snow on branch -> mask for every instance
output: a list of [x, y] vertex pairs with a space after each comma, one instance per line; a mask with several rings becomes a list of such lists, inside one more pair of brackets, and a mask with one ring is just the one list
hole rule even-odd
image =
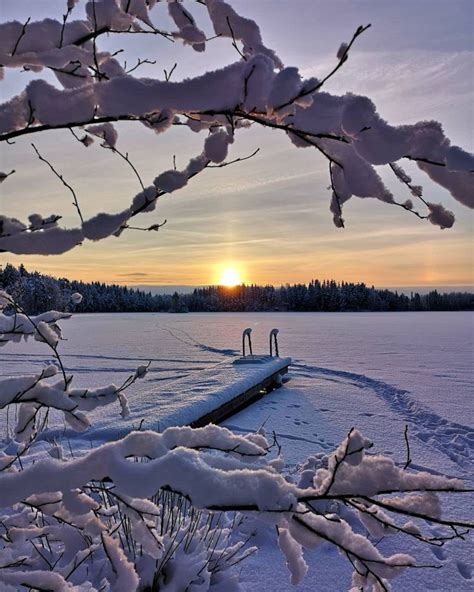
[[[128, 402], [123, 392], [146, 375], [150, 364], [140, 366], [119, 386], [112, 384], [104, 387], [83, 389], [71, 388], [73, 376], [67, 374], [57, 346], [63, 335], [58, 320], [70, 318], [71, 314], [51, 311], [35, 316], [28, 315], [14, 299], [5, 291], [0, 291], [0, 346], [9, 342], [18, 343], [31, 337], [47, 345], [53, 353], [57, 365], [49, 364], [39, 373], [32, 375], [22, 375], [0, 379], [0, 410], [18, 407], [14, 436], [17, 442], [21, 443], [21, 455], [25, 454], [41, 432], [47, 427], [49, 410], [54, 409], [63, 413], [65, 421], [72, 429], [83, 431], [91, 425], [85, 413], [116, 401], [120, 404], [122, 418], [129, 414]], [[15, 458], [8, 454], [3, 459], [4, 463], [0, 463], [0, 471], [9, 468], [19, 457], [18, 451]], [[71, 295], [71, 302], [78, 305], [82, 300], [82, 295], [76, 292]], [[62, 376], [62, 380], [52, 380], [60, 370]], [[45, 412], [41, 418], [41, 411]]]
[[[422, 542], [440, 544], [474, 525], [467, 522], [442, 519], [439, 493], [464, 491], [460, 480], [429, 474], [411, 472], [398, 467], [389, 458], [364, 454], [370, 443], [355, 429], [333, 454], [326, 458], [327, 468], [305, 465], [299, 485], [287, 481], [265, 457], [270, 445], [262, 434], [236, 435], [224, 428], [211, 425], [203, 428], [169, 428], [160, 434], [153, 432], [134, 432], [117, 442], [106, 444], [77, 459], [66, 462], [52, 458], [38, 461], [18, 472], [4, 471], [0, 474], [0, 507], [17, 507], [17, 513], [6, 523], [9, 531], [20, 518], [22, 505], [40, 510], [55, 519], [62, 518], [73, 528], [81, 528], [91, 539], [88, 546], [81, 545], [81, 553], [104, 545], [103, 536], [108, 533], [110, 544], [122, 558], [123, 577], [133, 581], [149, 577], [141, 564], [117, 534], [122, 527], [120, 520], [113, 528], [103, 519], [118, 511], [117, 503], [132, 522], [136, 544], [142, 544], [144, 555], [154, 559], [162, 557], [164, 541], [159, 533], [163, 507], [148, 501], [167, 492], [198, 510], [209, 512], [239, 512], [246, 516], [259, 513], [277, 526], [280, 546], [287, 559], [293, 583], [299, 582], [305, 573], [304, 551], [328, 542], [336, 546], [354, 567], [353, 584], [363, 587], [373, 585], [375, 590], [389, 590], [389, 582], [403, 570], [418, 566], [413, 558], [405, 554], [383, 555], [371, 541], [354, 530], [354, 518], [378, 537], [398, 532]], [[447, 527], [447, 533], [431, 540], [422, 533], [422, 521]], [[110, 583], [118, 578], [112, 554], [103, 569]], [[346, 508], [346, 514], [328, 510], [335, 500]], [[70, 559], [54, 558], [62, 575]], [[34, 538], [50, 534], [29, 526], [29, 536]], [[9, 578], [16, 569], [25, 570], [24, 564], [6, 569]], [[12, 547], [18, 553], [19, 539], [15, 536]], [[103, 505], [106, 498], [111, 506], [110, 511]]]
[[[32, 80], [20, 94], [0, 105], [0, 141], [10, 142], [21, 136], [56, 129], [86, 128], [86, 134], [80, 141], [88, 147], [94, 135], [129, 164], [140, 183], [146, 206], [113, 214], [105, 212], [76, 229], [42, 228], [40, 235], [30, 232], [27, 225], [11, 219], [4, 222], [11, 227], [8, 235], [0, 233], [0, 249], [18, 253], [58, 254], [72, 249], [86, 239], [97, 240], [116, 234], [127, 227], [129, 217], [150, 209], [164, 187], [157, 187], [157, 192], [145, 185], [130, 159], [116, 147], [117, 132], [112, 124], [131, 120], [157, 133], [165, 133], [177, 125], [186, 126], [195, 132], [208, 131], [204, 152], [208, 159], [218, 165], [223, 162], [237, 132], [255, 125], [281, 130], [296, 147], [313, 148], [329, 161], [332, 195], [330, 208], [336, 226], [343, 227], [342, 207], [351, 197], [374, 198], [399, 207], [442, 228], [448, 228], [454, 224], [454, 215], [442, 205], [425, 201], [426, 214], [412, 209], [410, 200], [396, 200], [374, 168], [378, 165], [388, 165], [418, 199], [418, 185], [407, 184], [399, 174], [401, 160], [410, 159], [436, 183], [447, 189], [457, 201], [470, 208], [474, 207], [472, 180], [474, 172], [474, 156], [449, 142], [439, 123], [427, 120], [411, 125], [393, 126], [383, 120], [369, 97], [350, 95], [336, 96], [322, 91], [323, 86], [345, 64], [359, 37], [367, 32], [370, 25], [358, 27], [349, 42], [340, 46], [333, 69], [321, 80], [303, 78], [296, 66], [284, 66], [274, 51], [265, 46], [257, 23], [238, 14], [230, 4], [221, 0], [202, 2], [218, 39], [214, 47], [230, 38], [239, 55], [237, 61], [217, 70], [198, 73], [195, 77], [173, 82], [165, 69], [165, 80], [136, 77], [138, 68], [127, 69], [118, 62], [118, 54], [99, 50], [101, 35], [128, 33], [157, 35], [157, 39], [180, 40], [199, 52], [211, 50], [190, 9], [179, 2], [168, 2], [167, 8], [178, 31], [164, 32], [154, 23], [160, 16], [155, 2], [115, 0], [96, 0], [86, 3], [86, 19], [70, 20], [73, 3], [69, 4], [63, 19], [0, 23], [0, 61], [5, 69], [20, 67], [35, 72], [46, 68], [54, 72], [61, 89], [40, 78]], [[184, 185], [185, 177], [164, 173], [162, 179], [174, 177], [173, 191]]]
[[[103, 212], [83, 221], [79, 228], [69, 229], [62, 228], [56, 225], [61, 216], [51, 216], [44, 220], [37, 214], [33, 214], [29, 217], [31, 224], [26, 224], [16, 219], [0, 215], [0, 251], [8, 251], [19, 254], [30, 254], [34, 253], [48, 255], [65, 253], [85, 240], [100, 241], [112, 235], [118, 236], [128, 228], [133, 228], [128, 222], [140, 213], [153, 211], [159, 198], [165, 194], [169, 194], [185, 186], [189, 180], [207, 168], [211, 161], [204, 152], [190, 160], [186, 168], [180, 171], [174, 169], [162, 172], [153, 180], [153, 185], [145, 187], [139, 173], [129, 158], [115, 147], [116, 136], [106, 127], [110, 136], [106, 137], [103, 127], [88, 128], [89, 132], [105, 140], [102, 146], [122, 157], [133, 170], [143, 190], [133, 197], [130, 207], [114, 214]], [[42, 160], [46, 162], [57, 177], [69, 188], [62, 177], [47, 160], [38, 153]], [[157, 231], [164, 223], [151, 225], [148, 229]], [[70, 188], [74, 196], [75, 192]]]

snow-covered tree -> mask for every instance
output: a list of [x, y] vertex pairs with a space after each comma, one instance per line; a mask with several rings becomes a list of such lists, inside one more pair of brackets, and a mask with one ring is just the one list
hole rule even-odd
[[[385, 557], [362, 529], [378, 537], [396, 533], [436, 546], [464, 534], [469, 522], [443, 517], [439, 493], [460, 493], [464, 485], [458, 480], [399, 467], [389, 458], [367, 453], [372, 443], [354, 429], [332, 454], [309, 457], [292, 480], [282, 475], [277, 443], [260, 433], [238, 436], [216, 425], [198, 429], [172, 428], [161, 433], [135, 432], [74, 459], [67, 459], [59, 442], [51, 445], [46, 455], [37, 440], [46, 427], [49, 413], [60, 413], [71, 428], [84, 431], [89, 426], [88, 411], [118, 400], [125, 416], [129, 409], [124, 390], [146, 374], [147, 366], [140, 366], [123, 384], [87, 389], [74, 388], [59, 351], [61, 332], [58, 322], [69, 315], [53, 311], [30, 317], [7, 292], [0, 292], [0, 344], [32, 338], [44, 343], [55, 359], [39, 373], [0, 380], [0, 409], [17, 409], [0, 450], [0, 583], [3, 590], [33, 589], [64, 590], [233, 590], [239, 586], [231, 567], [252, 551], [238, 536], [236, 525], [241, 518], [255, 517], [274, 526], [294, 584], [306, 574], [304, 551], [330, 541], [353, 566], [353, 590], [389, 591], [391, 579], [416, 562], [403, 552]], [[393, 127], [381, 118], [370, 98], [352, 95], [334, 96], [324, 91], [325, 83], [343, 67], [354, 44], [369, 26], [358, 27], [350, 41], [339, 46], [333, 69], [321, 80], [303, 78], [296, 67], [283, 65], [276, 52], [266, 46], [256, 23], [237, 14], [231, 5], [221, 0], [200, 0], [188, 4], [150, 0], [93, 0], [85, 3], [84, 17], [74, 21], [77, 0], [67, 0], [63, 18], [0, 24], [0, 59], [2, 78], [12, 67], [39, 73], [19, 94], [0, 106], [0, 140], [6, 143], [26, 135], [45, 134], [54, 129], [69, 129], [85, 147], [97, 140], [126, 160], [139, 178], [142, 190], [130, 198], [130, 206], [120, 212], [102, 212], [86, 220], [73, 188], [36, 148], [36, 152], [71, 193], [79, 221], [76, 228], [62, 228], [60, 213], [33, 212], [25, 222], [0, 214], [0, 249], [19, 254], [61, 254], [88, 240], [98, 241], [131, 229], [133, 217], [155, 210], [159, 196], [179, 190], [209, 167], [228, 165], [227, 154], [238, 133], [254, 124], [281, 130], [295, 147], [315, 149], [327, 162], [332, 191], [330, 207], [336, 226], [343, 227], [342, 205], [353, 196], [372, 197], [400, 207], [445, 229], [454, 223], [454, 214], [428, 200], [398, 163], [404, 159], [417, 162], [418, 167], [462, 204], [473, 208], [472, 179], [474, 156], [451, 144], [436, 121]], [[163, 79], [139, 78], [139, 65], [127, 70], [118, 56], [99, 48], [104, 35], [150, 34], [179, 41], [201, 53], [223, 42], [233, 43], [237, 60], [226, 67], [175, 83], [169, 71]], [[161, 170], [150, 184], [145, 184], [126, 155], [117, 148], [119, 122], [133, 121], [148, 133], [169, 133], [177, 125], [203, 135], [203, 149], [182, 169]], [[397, 202], [373, 167], [386, 164], [410, 192], [410, 200]], [[206, 11], [218, 39], [210, 42], [199, 28], [192, 11]], [[167, 7], [175, 28], [167, 32], [160, 27], [160, 10]], [[427, 521], [445, 529], [434, 536], [422, 524]], [[40, 74], [47, 69], [56, 77], [56, 84], [48, 83]], [[423, 202], [426, 215], [414, 209], [413, 199]], [[0, 175], [7, 188], [11, 171]], [[80, 302], [80, 294], [71, 294], [72, 304]]]

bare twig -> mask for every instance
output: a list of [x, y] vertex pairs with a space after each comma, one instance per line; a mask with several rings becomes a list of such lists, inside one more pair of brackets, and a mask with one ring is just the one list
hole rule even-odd
[[405, 155], [401, 158], [409, 159], [407, 160], [417, 161], [421, 162], [440, 167], [446, 167], [446, 164], [442, 162], [437, 161], [433, 161], [433, 160], [421, 157], [417, 157], [409, 155]]
[[65, 180], [62, 175], [63, 174], [58, 173], [51, 163], [47, 159], [42, 156], [36, 146], [33, 143], [31, 144], [37, 155], [39, 159], [48, 165], [50, 169], [53, 173], [63, 184], [71, 193], [73, 198], [73, 202], [72, 202], [76, 209], [78, 213], [82, 225], [84, 223], [84, 219], [74, 190]]
[[220, 168], [228, 166], [234, 164], [238, 162], [242, 162], [248, 160], [256, 155], [260, 150], [258, 147], [255, 151], [248, 155], [244, 157], [239, 157], [233, 160], [220, 163], [221, 164], [211, 164], [206, 168]]
[[71, 8], [67, 8], [67, 12], [63, 15], [63, 21], [61, 31], [59, 46], [59, 48], [62, 48], [63, 44], [64, 37], [64, 33], [67, 20], [70, 15], [72, 11], [72, 9]]
[[152, 225], [148, 227], [139, 227], [133, 226], [126, 224], [122, 225], [121, 229], [125, 229], [143, 231], [149, 232], [150, 231], [157, 231], [167, 223], [167, 222], [166, 218], [162, 223], [157, 223]]
[[229, 17], [227, 16], [226, 18], [227, 24], [233, 40], [232, 45], [245, 62], [246, 60], [247, 62], [247, 58], [242, 52], [239, 48], [237, 44], [233, 29], [231, 25]]
[[175, 63], [169, 72], [165, 69], [164, 70], [165, 79], [168, 83], [170, 79], [177, 66], [177, 63]]
[[[104, 143], [100, 145], [105, 149], [111, 150], [115, 154], [116, 154], [120, 157], [127, 163], [134, 173], [139, 182], [141, 188], [144, 192], [145, 187], [140, 175], [138, 171], [134, 165], [129, 158], [128, 152], [123, 153], [118, 149], [114, 146]], [[101, 137], [103, 136], [98, 136]]]
[[349, 52], [358, 37], [371, 27], [371, 23], [365, 26], [359, 26], [353, 35], [349, 43], [342, 53], [336, 66], [320, 81], [310, 88], [299, 92], [296, 96], [277, 107], [277, 110], [281, 109], [291, 104], [300, 99], [308, 96], [319, 90], [342, 66], [348, 60]]
[[0, 173], [0, 183], [6, 180], [8, 177], [16, 172], [15, 169], [13, 169], [8, 173]]
[[16, 42], [11, 54], [12, 58], [15, 54], [19, 46], [21, 40], [24, 36], [26, 32], [26, 29], [32, 17], [28, 17], [22, 28], [22, 30]]
[[136, 70], [140, 67], [145, 64], [155, 65], [156, 64], [156, 60], [151, 60], [146, 58], [144, 59], [138, 58], [136, 65], [131, 68], [127, 70], [126, 67], [127, 67], [127, 63], [125, 62], [124, 70], [125, 69], [127, 74], [129, 74]]
[[[96, 72], [94, 73], [100, 82], [103, 78], [108, 78], [106, 74], [105, 74], [100, 71], [100, 67], [97, 56], [97, 52], [96, 41], [97, 37], [95, 35], [92, 40], [93, 48], [93, 54], [95, 69], [91, 67], [89, 68]], [[96, 4], [96, 0], [92, 0], [93, 15], [94, 23], [94, 29], [96, 32], [97, 28]]]
[[410, 446], [408, 434], [408, 428], [409, 430], [408, 424], [406, 424], [404, 432], [404, 437], [406, 445], [406, 461], [404, 467], [405, 471], [411, 463], [412, 461], [410, 451]]

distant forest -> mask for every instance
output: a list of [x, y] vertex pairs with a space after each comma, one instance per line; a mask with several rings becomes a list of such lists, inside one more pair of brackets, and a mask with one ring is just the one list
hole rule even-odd
[[[327, 312], [350, 311], [445, 311], [474, 310], [474, 293], [440, 293], [435, 290], [423, 295], [414, 292], [410, 296], [385, 289], [377, 289], [358, 283], [313, 280], [308, 284], [287, 285], [279, 287], [269, 286], [243, 285], [232, 288], [217, 286], [198, 288], [188, 294], [157, 295], [124, 286], [106, 284], [98, 282], [88, 283], [43, 275], [37, 272], [28, 272], [22, 264], [16, 268], [8, 263], [0, 272], [0, 287], [9, 292], [27, 313], [34, 314], [53, 309], [62, 311], [67, 310], [82, 312], [214, 312], [267, 311], [316, 311]], [[84, 298], [77, 306], [71, 302], [71, 295], [79, 291]]]

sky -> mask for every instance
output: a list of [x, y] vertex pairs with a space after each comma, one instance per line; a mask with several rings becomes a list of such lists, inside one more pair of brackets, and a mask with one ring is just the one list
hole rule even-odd
[[[0, 253], [0, 265], [9, 262], [57, 276], [138, 285], [204, 285], [218, 282], [224, 269], [234, 267], [246, 283], [282, 283], [307, 282], [314, 278], [364, 282], [371, 285], [461, 288], [474, 284], [473, 214], [413, 166], [403, 164], [430, 201], [441, 202], [456, 215], [455, 227], [444, 231], [401, 210], [370, 199], [352, 199], [345, 208], [346, 229], [335, 229], [329, 209], [327, 163], [315, 150], [295, 148], [281, 132], [253, 127], [238, 134], [228, 158], [243, 157], [260, 148], [255, 158], [225, 168], [206, 170], [182, 190], [162, 198], [154, 213], [142, 217], [141, 226], [168, 220], [159, 233], [127, 232], [98, 243], [89, 242], [62, 256], [15, 256]], [[358, 40], [346, 64], [326, 87], [337, 95], [349, 91], [371, 97], [382, 117], [394, 125], [432, 119], [440, 121], [452, 143], [474, 152], [474, 2], [470, 0], [279, 0], [236, 0], [232, 3], [240, 13], [258, 21], [265, 44], [275, 49], [286, 65], [298, 66], [305, 76], [322, 76], [334, 66], [340, 42], [349, 40], [358, 25], [372, 23], [372, 27]], [[85, 149], [65, 130], [18, 139], [14, 145], [0, 147], [0, 169], [18, 171], [0, 186], [0, 212], [23, 219], [33, 211], [62, 214], [64, 225], [75, 226], [77, 215], [68, 193], [33, 152], [32, 141], [74, 188], [86, 218], [102, 211], [120, 211], [139, 190], [136, 179], [123, 161], [97, 144]], [[141, 76], [160, 77], [176, 63], [175, 81], [233, 62], [237, 57], [228, 40], [215, 39], [204, 55], [154, 36], [123, 36], [105, 41], [104, 49], [125, 48], [130, 65], [139, 57], [157, 60], [155, 65], [142, 66]], [[172, 167], [174, 154], [178, 168], [201, 151], [203, 137], [179, 127], [157, 137], [142, 126], [126, 123], [118, 125], [118, 148], [128, 153], [147, 184], [162, 171]], [[61, 15], [66, 0], [15, 1], [0, 0], [0, 19], [9, 20]], [[0, 93], [2, 102], [20, 92], [32, 74], [7, 71]], [[399, 202], [408, 198], [401, 183], [379, 170]], [[187, 2], [202, 27], [211, 34], [202, 6]], [[157, 7], [155, 22], [165, 28], [171, 26], [162, 6]]]

